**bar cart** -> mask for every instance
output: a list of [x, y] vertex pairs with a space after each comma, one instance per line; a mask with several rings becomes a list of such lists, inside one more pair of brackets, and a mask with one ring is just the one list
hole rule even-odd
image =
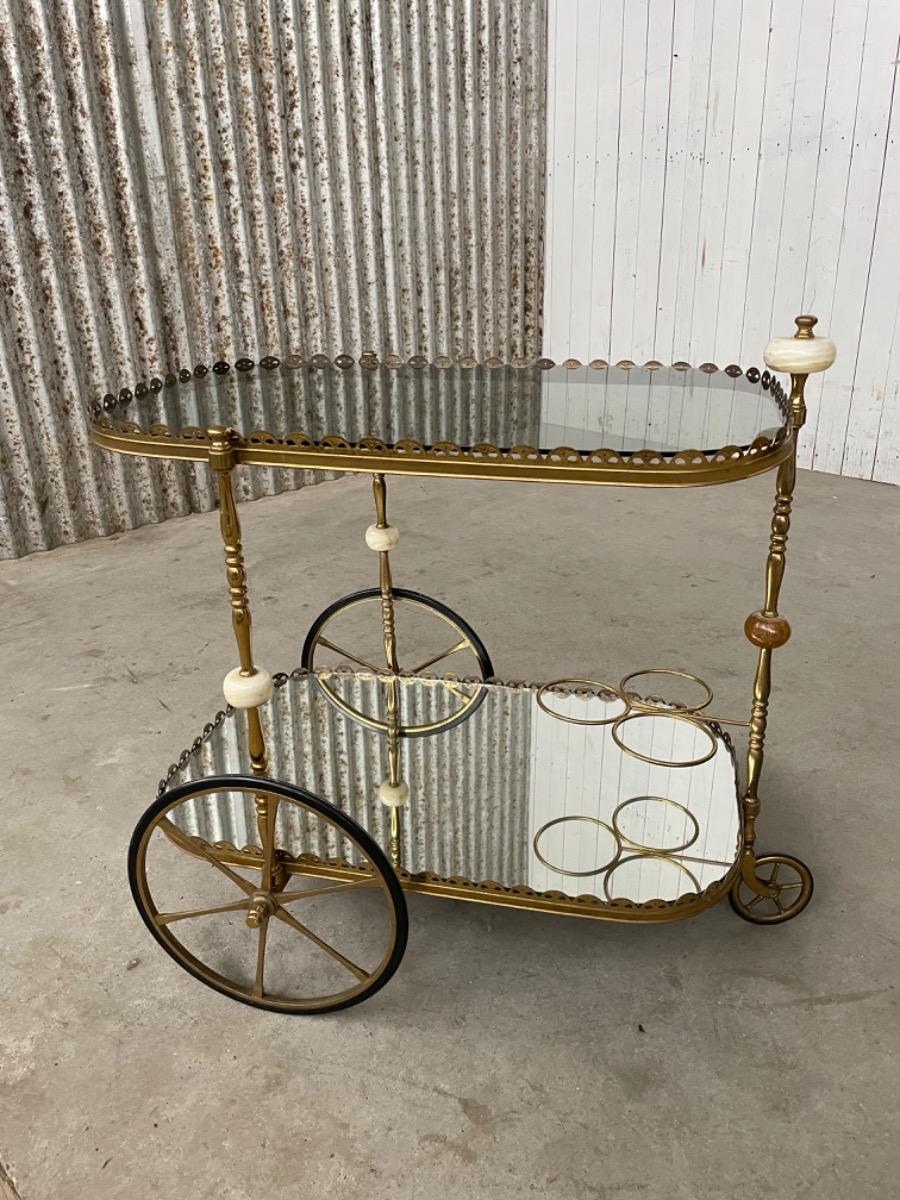
[[[810, 900], [814, 884], [808, 867], [790, 854], [756, 855], [756, 827], [773, 653], [791, 634], [778, 610], [807, 377], [834, 361], [834, 344], [813, 334], [814, 317], [800, 316], [795, 337], [772, 340], [764, 353], [768, 369], [606, 361], [514, 364], [385, 359], [271, 357], [196, 367], [105, 396], [91, 406], [92, 439], [112, 452], [208, 464], [216, 481], [238, 666], [223, 681], [226, 704], [169, 769], [131, 838], [128, 867], [134, 901], [151, 934], [178, 963], [203, 983], [243, 1003], [278, 1012], [327, 1012], [362, 1001], [388, 982], [406, 950], [406, 891], [599, 919], [657, 923], [695, 915], [727, 896], [738, 915], [758, 924], [777, 924], [798, 915]], [[745, 634], [759, 652], [748, 721], [715, 715], [710, 685], [682, 668], [656, 667], [609, 679], [568, 678], [533, 684], [499, 682], [481, 634], [442, 601], [395, 585], [390, 560], [400, 534], [387, 517], [387, 478], [394, 474], [667, 488], [726, 483], [777, 470], [763, 606], [746, 619]], [[232, 473], [238, 465], [371, 474], [375, 517], [364, 538], [378, 559], [378, 584], [337, 600], [313, 621], [291, 673], [270, 674], [253, 660], [247, 583]], [[730, 726], [747, 728], [746, 773], [741, 785]], [[772, 371], [791, 374], [788, 394]]]

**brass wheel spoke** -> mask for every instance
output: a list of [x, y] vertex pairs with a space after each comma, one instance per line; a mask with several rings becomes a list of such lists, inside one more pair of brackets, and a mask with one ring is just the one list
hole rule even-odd
[[755, 897], [746, 904], [746, 908], [749, 909], [753, 908], [763, 900], [769, 898], [769, 897], [760, 894], [756, 894]]
[[289, 903], [296, 900], [305, 899], [337, 892], [341, 892], [356, 888], [378, 886], [378, 881], [373, 877], [344, 882], [333, 885], [282, 893], [278, 893], [273, 897], [279, 905]]
[[290, 926], [300, 933], [337, 961], [360, 981], [364, 981], [369, 978], [369, 973], [351, 961], [300, 922], [287, 911], [279, 907], [274, 914], [277, 918]]
[[771, 885], [775, 885], [778, 879], [782, 863], [779, 861], [774, 864], [768, 881]]
[[183, 920], [213, 914], [245, 910], [249, 906], [249, 901], [245, 899], [212, 907], [168, 913], [157, 914], [156, 919], [160, 925], [166, 925]]
[[784, 906], [781, 901], [780, 892], [775, 895], [772, 898], [780, 914], [782, 914], [786, 911]]
[[781, 892], [798, 889], [801, 889], [803, 885], [802, 881], [799, 881], [791, 883], [781, 884], [779, 888]]
[[264, 969], [269, 917], [266, 913], [260, 921], [258, 929], [258, 943], [256, 972], [253, 993], [254, 997], [261, 999], [264, 993]]
[[376, 674], [381, 674], [382, 670], [371, 663], [355, 655], [325, 638], [321, 636], [318, 639], [318, 644], [325, 647], [357, 664], [362, 666]]
[[430, 658], [413, 668], [413, 673], [417, 675], [430, 666], [454, 654], [471, 646], [469, 640], [464, 638], [458, 643], [446, 650]]
[[248, 896], [256, 890], [252, 884], [232, 870], [219, 860], [213, 854], [203, 843], [194, 841], [165, 816], [160, 821], [160, 825], [165, 825], [174, 840], [189, 852], [198, 854], [214, 866], [237, 886]]

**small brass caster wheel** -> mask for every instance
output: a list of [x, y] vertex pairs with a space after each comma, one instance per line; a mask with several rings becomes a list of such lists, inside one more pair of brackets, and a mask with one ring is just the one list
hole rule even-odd
[[756, 893], [739, 876], [729, 894], [730, 904], [737, 914], [749, 922], [757, 924], [776, 924], [788, 921], [802, 912], [812, 897], [814, 886], [812, 873], [802, 861], [792, 856], [778, 854], [757, 857], [755, 861], [756, 878], [769, 889], [767, 896]]

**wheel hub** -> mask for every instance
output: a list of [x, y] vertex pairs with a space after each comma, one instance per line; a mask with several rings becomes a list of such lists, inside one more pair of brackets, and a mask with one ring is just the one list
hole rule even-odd
[[275, 912], [276, 904], [270, 892], [259, 890], [252, 894], [246, 918], [246, 924], [252, 928], [257, 928], [265, 917], [271, 916]]

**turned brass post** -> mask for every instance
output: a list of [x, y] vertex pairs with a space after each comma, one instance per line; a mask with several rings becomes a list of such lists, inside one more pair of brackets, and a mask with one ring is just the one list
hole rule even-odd
[[[399, 670], [397, 654], [395, 614], [392, 579], [388, 549], [379, 550], [379, 582], [381, 593], [381, 603], [384, 645], [387, 667], [393, 674]], [[373, 475], [373, 490], [376, 513], [376, 529], [386, 531], [389, 527], [386, 511], [386, 482], [384, 474], [377, 473]]]
[[[756, 877], [754, 848], [756, 835], [755, 824], [760, 808], [758, 792], [763, 763], [771, 680], [772, 650], [786, 643], [791, 634], [790, 624], [777, 610], [783, 576], [796, 476], [797, 438], [806, 418], [804, 391], [807, 375], [793, 373], [791, 397], [792, 414], [791, 455], [779, 466], [776, 483], [776, 496], [771, 523], [770, 543], [766, 566], [765, 602], [763, 608], [747, 617], [744, 628], [745, 635], [759, 650], [754, 683], [748, 745], [746, 788], [742, 799], [743, 833], [742, 878], [757, 894], [768, 895], [771, 889]], [[799, 317], [797, 338], [811, 338], [815, 318]]]
[[[401, 784], [400, 769], [400, 701], [399, 682], [396, 677], [399, 667], [397, 647], [395, 610], [389, 550], [381, 549], [379, 553], [379, 579], [384, 648], [387, 667], [391, 675], [386, 681], [386, 694], [389, 774], [388, 778], [392, 787]], [[387, 517], [386, 479], [383, 473], [373, 473], [373, 492], [376, 515], [375, 529], [380, 530], [390, 529]], [[401, 856], [401, 818], [400, 807], [396, 805], [390, 808], [390, 856], [393, 867], [399, 867]]]
[[[226, 570], [232, 613], [232, 623], [239, 656], [241, 674], [252, 677], [256, 672], [252, 653], [251, 620], [240, 526], [233, 490], [231, 474], [234, 466], [233, 431], [220, 427], [212, 427], [206, 431], [210, 441], [209, 461], [217, 479], [219, 502], [220, 529], [224, 546]], [[264, 736], [258, 708], [247, 708], [248, 745], [253, 775], [264, 776], [268, 775], [268, 762]], [[267, 845], [268, 802], [265, 796], [256, 795], [257, 822], [263, 846]], [[269, 879], [263, 887], [272, 885]]]

